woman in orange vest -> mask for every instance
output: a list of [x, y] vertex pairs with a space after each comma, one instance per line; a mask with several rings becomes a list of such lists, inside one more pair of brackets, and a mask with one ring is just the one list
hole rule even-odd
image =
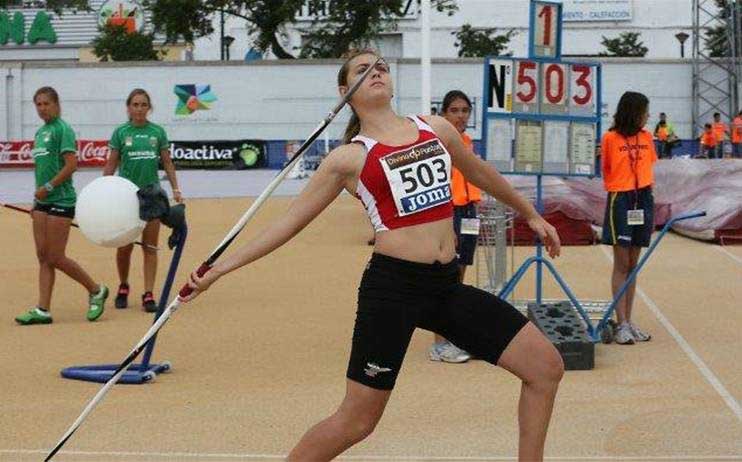
[[[642, 247], [648, 247], [653, 229], [653, 217], [654, 201], [652, 192], [654, 164], [657, 160], [652, 134], [643, 128], [647, 121], [649, 101], [644, 94], [633, 92], [625, 92], [620, 99], [611, 129], [603, 135], [601, 146], [602, 154], [602, 170], [605, 189], [608, 193], [603, 229], [602, 243], [613, 246], [614, 262], [612, 276], [612, 290], [614, 297], [637, 264]], [[636, 282], [635, 278], [615, 307], [618, 324], [615, 340], [620, 344], [632, 344], [638, 341], [647, 341], [652, 337], [640, 329], [632, 320], [632, 308]]]
[[[479, 228], [479, 221], [476, 210], [476, 203], [481, 200], [481, 191], [474, 185], [466, 181], [462, 173], [453, 166], [451, 173], [452, 195], [454, 210], [453, 224], [457, 240], [456, 246], [459, 268], [459, 281], [463, 282], [467, 266], [472, 266], [477, 243]], [[467, 147], [471, 148], [472, 140], [465, 132], [471, 113], [472, 105], [470, 100], [464, 92], [457, 90], [451, 90], [445, 96], [442, 104], [441, 115], [453, 125], [459, 132], [463, 142]], [[469, 353], [457, 347], [440, 335], [434, 334], [434, 342], [429, 351], [430, 360], [454, 363], [462, 363], [467, 361], [472, 357]]]

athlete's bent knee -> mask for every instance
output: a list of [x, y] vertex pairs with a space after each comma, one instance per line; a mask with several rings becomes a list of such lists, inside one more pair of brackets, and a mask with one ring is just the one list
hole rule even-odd
[[373, 433], [379, 419], [368, 416], [354, 416], [349, 418], [348, 416], [337, 416], [341, 419], [340, 423], [345, 430], [346, 437], [350, 443], [355, 444], [363, 440]]
[[551, 351], [545, 354], [544, 365], [543, 380], [556, 384], [560, 382], [564, 374], [564, 365], [563, 360], [556, 348], [552, 348]]

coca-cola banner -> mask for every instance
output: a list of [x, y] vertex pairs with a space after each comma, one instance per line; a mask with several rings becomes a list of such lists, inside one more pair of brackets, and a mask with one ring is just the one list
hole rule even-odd
[[104, 166], [110, 153], [107, 140], [78, 140], [78, 165], [85, 167]]
[[[0, 142], [0, 167], [34, 167], [33, 158], [31, 153], [33, 145], [33, 141], [11, 141], [7, 142]], [[85, 167], [95, 167], [104, 165], [108, 157], [109, 153], [108, 142], [104, 140], [77, 140], [78, 160], [78, 165]]]
[[33, 141], [10, 141], [0, 143], [0, 167], [25, 167], [33, 165], [33, 159], [31, 154], [31, 150], [33, 145]]
[[177, 168], [208, 169], [241, 169], [262, 168], [267, 164], [266, 142], [261, 140], [219, 140], [217, 141], [172, 141], [170, 146], [171, 156]]
[[[261, 140], [219, 140], [217, 141], [172, 141], [170, 145], [171, 156], [177, 168], [208, 169], [238, 169], [261, 168], [266, 166], [266, 142]], [[33, 158], [31, 154], [33, 141], [10, 141], [0, 143], [0, 168], [7, 167], [33, 167]], [[103, 167], [110, 153], [107, 140], [77, 140], [79, 167]]]

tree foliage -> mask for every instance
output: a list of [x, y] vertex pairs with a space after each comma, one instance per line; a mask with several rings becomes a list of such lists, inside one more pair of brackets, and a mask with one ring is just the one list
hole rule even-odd
[[295, 57], [282, 46], [278, 39], [278, 35], [284, 25], [295, 21], [296, 15], [305, 0], [146, 0], [145, 5], [150, 9], [155, 30], [165, 34], [167, 42], [174, 42], [180, 39], [191, 42], [196, 38], [208, 35], [214, 32], [212, 20], [223, 11], [225, 15], [238, 17], [245, 20], [247, 33], [255, 37], [255, 47], [263, 52], [270, 50], [279, 58], [285, 59]]
[[600, 52], [599, 56], [632, 57], [644, 57], [648, 51], [648, 48], [643, 45], [643, 42], [639, 41], [641, 33], [637, 32], [621, 32], [617, 38], [610, 39], [604, 36], [601, 44], [606, 48], [606, 52]]
[[[351, 47], [367, 45], [382, 32], [396, 29], [397, 18], [410, 8], [419, 8], [419, 0], [200, 0], [146, 0], [145, 4], [150, 9], [156, 30], [165, 34], [169, 43], [181, 39], [188, 41], [213, 33], [213, 19], [223, 10], [225, 14], [245, 19], [247, 33], [254, 38], [254, 48], [262, 52], [271, 51], [280, 59], [295, 58], [294, 50], [285, 48], [278, 37], [284, 32], [287, 25], [296, 23], [296, 17], [306, 2], [310, 9], [327, 13], [303, 29], [305, 40], [301, 57], [338, 57]], [[456, 0], [431, 0], [432, 5], [439, 11], [451, 14], [457, 9]]]
[[509, 55], [513, 52], [504, 53], [508, 46], [512, 37], [516, 35], [516, 31], [511, 29], [503, 34], [498, 34], [496, 28], [474, 28], [468, 22], [462, 26], [460, 30], [452, 33], [456, 39], [455, 45], [458, 49], [458, 57], [476, 57]]
[[136, 32], [129, 33], [122, 25], [107, 25], [101, 32], [99, 36], [92, 41], [93, 49], [93, 53], [102, 61], [144, 61], [159, 60], [160, 56], [157, 50], [154, 49], [153, 39], [153, 35]]
[[[363, 1], [351, 0], [332, 0], [327, 11], [327, 16], [314, 21], [310, 27], [304, 29], [304, 42], [301, 48], [301, 57], [322, 58], [338, 58], [351, 48], [367, 47], [373, 45], [374, 40], [382, 33], [397, 30], [399, 18], [407, 14], [410, 8], [419, 8], [419, 0], [367, 0]], [[431, 0], [432, 7], [451, 16], [458, 8], [456, 0]]]
[[729, 23], [735, 20], [739, 21], [742, 16], [742, 3], [738, 2], [731, 2], [728, 0], [715, 0], [716, 5], [719, 7], [719, 17], [722, 23], [712, 27], [706, 27], [703, 33], [706, 51], [710, 57], [732, 57], [735, 53], [738, 57], [742, 55], [742, 34], [737, 35], [736, 54], [733, 48], [735, 48], [731, 42], [731, 36], [726, 32], [731, 28]]

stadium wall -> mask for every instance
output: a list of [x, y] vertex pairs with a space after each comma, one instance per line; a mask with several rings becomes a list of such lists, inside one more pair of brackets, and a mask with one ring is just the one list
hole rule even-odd
[[[0, 68], [0, 140], [30, 140], [40, 124], [31, 98], [38, 87], [50, 85], [59, 90], [64, 118], [75, 128], [79, 139], [106, 140], [117, 125], [126, 120], [125, 99], [132, 88], [141, 87], [151, 93], [154, 109], [151, 120], [164, 126], [172, 140], [207, 140], [254, 139], [268, 141], [268, 166], [278, 166], [282, 160], [276, 157], [288, 141], [301, 139], [308, 136], [337, 100], [336, 78], [339, 62], [334, 60], [297, 60], [293, 61], [137, 63], [4, 63]], [[653, 127], [659, 112], [667, 112], [680, 138], [691, 139], [692, 68], [690, 60], [603, 59], [603, 127], [608, 127], [618, 99], [625, 90], [639, 91], [649, 95], [652, 113], [647, 127]], [[446, 91], [457, 87], [472, 96], [476, 107], [470, 131], [476, 141], [481, 133], [482, 60], [478, 59], [441, 59], [433, 61], [432, 95], [434, 101], [441, 100]], [[395, 86], [394, 107], [401, 114], [417, 112], [420, 106], [419, 61], [414, 59], [390, 59]], [[327, 136], [332, 140], [340, 138], [350, 113], [346, 109], [328, 129]]]

